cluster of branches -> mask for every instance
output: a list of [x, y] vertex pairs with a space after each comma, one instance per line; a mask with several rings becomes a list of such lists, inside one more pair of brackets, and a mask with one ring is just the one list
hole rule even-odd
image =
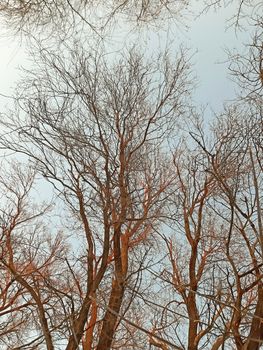
[[116, 20], [116, 16], [121, 16], [123, 20], [135, 24], [135, 26], [145, 23], [151, 23], [161, 20], [165, 20], [169, 17], [174, 17], [188, 6], [188, 0], [153, 0], [149, 1], [141, 0], [110, 0], [106, 1], [82, 0], [36, 0], [32, 1], [26, 0], [0, 0], [0, 16], [8, 28], [16, 32], [31, 35], [39, 31], [41, 32], [41, 36], [50, 37], [55, 30], [56, 36], [58, 33], [63, 37], [69, 37], [73, 32], [73, 37], [76, 33], [76, 27], [82, 26], [86, 26], [95, 33], [100, 36], [109, 25]]
[[[4, 349], [63, 349], [70, 350], [145, 349], [150, 348], [188, 350], [213, 349], [258, 350], [263, 343], [263, 294], [262, 273], [263, 259], [262, 189], [263, 184], [262, 99], [262, 21], [258, 15], [255, 36], [246, 56], [234, 55], [229, 69], [242, 88], [239, 99], [216, 118], [208, 134], [200, 116], [191, 107], [190, 98], [193, 81], [187, 51], [181, 50], [173, 60], [167, 52], [148, 62], [135, 48], [112, 62], [112, 57], [88, 48], [75, 40], [73, 46], [66, 45], [66, 54], [41, 47], [35, 54], [35, 65], [18, 87], [12, 111], [1, 114], [0, 148], [3, 156], [0, 173], [1, 201], [0, 216], [0, 346]], [[93, 1], [0, 1], [0, 13], [17, 29], [50, 27], [76, 30], [75, 21], [82, 21], [97, 31], [89, 19]], [[107, 13], [114, 17], [117, 12], [128, 13], [140, 20], [151, 19], [160, 16], [163, 10], [171, 11], [175, 1], [112, 1], [107, 4]], [[53, 197], [47, 205], [35, 198], [41, 187], [52, 190]], [[242, 8], [249, 2], [240, 2], [239, 21]]]

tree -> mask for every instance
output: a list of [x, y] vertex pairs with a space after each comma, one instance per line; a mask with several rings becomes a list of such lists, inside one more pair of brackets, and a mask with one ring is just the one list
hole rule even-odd
[[205, 8], [206, 11], [212, 8], [219, 11], [221, 7], [227, 7], [234, 4], [235, 8], [234, 14], [229, 19], [230, 25], [235, 27], [236, 30], [245, 29], [249, 21], [253, 20], [255, 24], [256, 22], [262, 29], [262, 3], [257, 1], [251, 0], [226, 1], [222, 0], [206, 0], [205, 3], [206, 7]]
[[[153, 324], [153, 336], [158, 335], [168, 340], [176, 340], [181, 348], [194, 349], [210, 348], [214, 350], [223, 347], [237, 349], [259, 349], [262, 342], [262, 289], [261, 216], [262, 155], [261, 148], [262, 118], [254, 118], [249, 121], [245, 119], [240, 109], [236, 106], [226, 110], [219, 118], [208, 141], [200, 123], [197, 119], [191, 129], [191, 134], [197, 146], [196, 150], [191, 143], [188, 149], [185, 141], [173, 156], [176, 175], [174, 195], [170, 195], [169, 208], [169, 229], [164, 227], [159, 231], [166, 247], [167, 256], [158, 267], [147, 269], [155, 278], [163, 296], [156, 303], [145, 297], [145, 301], [153, 311], [157, 309], [159, 313]], [[165, 348], [166, 344], [159, 343], [161, 348]]]
[[263, 18], [259, 17], [253, 21], [255, 29], [249, 42], [245, 46], [245, 51], [241, 54], [235, 50], [229, 51], [229, 69], [232, 79], [236, 82], [239, 89], [239, 96], [242, 104], [245, 101], [250, 104], [254, 106], [256, 105], [260, 107], [262, 103], [263, 93], [262, 95], [263, 87], [263, 50], [262, 46], [263, 30]]
[[[21, 86], [26, 93], [17, 99], [20, 108], [25, 113], [9, 118], [3, 123], [8, 132], [1, 140], [2, 147], [25, 155], [43, 178], [52, 183], [70, 219], [68, 224], [76, 232], [72, 234], [79, 241], [78, 250], [72, 262], [65, 257], [66, 269], [64, 275], [72, 276], [68, 280], [69, 287], [65, 289], [65, 284], [50, 286], [50, 291], [62, 300], [66, 299], [70, 308], [65, 308], [65, 301], [60, 309], [63, 314], [60, 325], [67, 350], [77, 349], [81, 341], [84, 349], [103, 350], [118, 347], [118, 327], [129, 307], [136, 298], [138, 277], [147, 264], [147, 255], [152, 243], [154, 229], [160, 225], [175, 175], [170, 166], [171, 160], [164, 152], [164, 145], [179, 116], [185, 112], [186, 100], [191, 84], [187, 59], [183, 51], [173, 65], [166, 54], [155, 63], [144, 63], [143, 58], [133, 50], [116, 64], [111, 66], [102, 56], [86, 56], [84, 51], [74, 48], [67, 59], [49, 52], [42, 51], [43, 66], [41, 66], [36, 80], [36, 72]], [[47, 321], [47, 330], [43, 333], [47, 349], [53, 349], [58, 335], [55, 327], [49, 327], [52, 322], [51, 314]], [[128, 287], [133, 293], [128, 305], [126, 291]], [[136, 261], [140, 249], [143, 258]], [[48, 313], [42, 302], [43, 313]]]
[[[219, 274], [215, 262], [220, 259], [221, 255], [217, 229], [215, 225], [216, 218], [210, 204], [211, 198], [216, 191], [217, 185], [215, 179], [206, 172], [207, 162], [199, 150], [190, 150], [186, 153], [187, 148], [185, 145], [179, 155], [174, 156], [175, 171], [178, 179], [178, 189], [174, 207], [175, 213], [172, 217], [172, 225], [174, 232], [171, 238], [166, 242], [169, 253], [170, 267], [166, 273], [169, 282], [174, 288], [176, 302], [182, 313], [186, 313], [186, 325], [188, 338], [187, 342], [181, 338], [181, 343], [187, 344], [187, 349], [194, 350], [207, 346], [216, 349], [222, 338], [227, 332], [227, 327], [219, 327], [219, 320], [225, 307], [213, 301], [220, 298], [220, 283], [215, 280]], [[207, 294], [208, 298], [204, 298]]]
[[28, 36], [33, 33], [40, 32], [42, 37], [44, 36], [49, 38], [53, 33], [59, 34], [64, 38], [73, 34], [74, 38], [77, 30], [80, 32], [82, 27], [86, 25], [92, 30], [92, 34], [102, 35], [108, 24], [114, 21], [118, 15], [122, 15], [128, 22], [138, 24], [152, 23], [158, 20], [166, 19], [170, 17], [176, 17], [181, 10], [187, 8], [188, 0], [173, 1], [167, 0], [155, 0], [150, 2], [142, 0], [137, 1], [131, 0], [125, 1], [113, 0], [105, 2], [100, 0], [95, 3], [91, 0], [51, 0], [47, 1], [43, 0], [29, 1], [11, 0], [1, 0], [0, 5], [0, 14], [2, 18], [6, 23], [8, 29], [12, 28], [17, 32], [22, 32]]
[[[2, 196], [1, 219], [1, 258], [0, 262], [1, 280], [1, 310], [0, 314], [1, 322], [1, 346], [10, 349], [20, 348], [21, 344], [27, 344], [27, 348], [34, 348], [39, 345], [45, 340], [47, 348], [51, 350], [49, 327], [58, 327], [59, 332], [58, 318], [56, 316], [56, 308], [58, 301], [54, 293], [50, 293], [49, 283], [57, 283], [57, 272], [61, 273], [63, 269], [60, 261], [64, 255], [66, 244], [60, 234], [49, 233], [42, 220], [49, 208], [45, 206], [32, 206], [30, 196], [35, 176], [35, 172], [31, 167], [28, 171], [16, 162], [2, 168], [2, 173], [0, 179], [2, 193], [7, 193]], [[32, 332], [36, 340], [29, 341]], [[52, 319], [51, 325], [47, 323]], [[48, 321], [47, 312], [50, 318]]]
[[223, 246], [227, 264], [220, 266], [224, 277], [222, 285], [227, 286], [226, 292], [229, 298], [224, 302], [228, 304], [228, 312], [224, 317], [226, 324], [228, 321], [229, 333], [229, 338], [233, 340], [236, 349], [258, 349], [263, 342], [261, 325], [262, 321], [262, 261], [261, 186], [262, 182], [261, 153], [261, 140], [260, 135], [262, 128], [261, 118], [255, 117], [250, 120], [245, 119], [241, 109], [236, 107], [227, 109], [225, 115], [221, 115], [215, 130], [216, 141], [211, 149], [206, 146], [200, 137], [195, 139], [206, 154], [209, 162], [208, 172], [215, 178], [219, 186], [219, 191], [215, 198], [217, 203], [212, 206], [218, 217], [217, 222], [221, 222], [221, 234], [224, 242]]
[[218, 192], [218, 185], [214, 176], [207, 172], [208, 162], [204, 153], [183, 141], [174, 154], [174, 169], [176, 176], [176, 190], [170, 198], [169, 209], [169, 231], [161, 234], [167, 253], [167, 257], [157, 271], [151, 270], [161, 287], [167, 296], [159, 307], [162, 311], [162, 317], [158, 317], [156, 328], [161, 330], [161, 335], [165, 334], [167, 340], [176, 339], [183, 349], [193, 350], [206, 348], [219, 349], [228, 340], [231, 331], [227, 317], [224, 323], [224, 318], [230, 306], [228, 290], [223, 287], [224, 283], [222, 276], [222, 270], [225, 264], [221, 232], [218, 224], [222, 219], [215, 213], [217, 204], [213, 201]]

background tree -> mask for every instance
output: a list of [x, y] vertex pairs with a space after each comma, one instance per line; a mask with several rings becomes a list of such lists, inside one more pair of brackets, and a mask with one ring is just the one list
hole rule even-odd
[[261, 154], [259, 150], [261, 127], [261, 118], [252, 118], [249, 122], [238, 107], [227, 109], [226, 114], [219, 117], [215, 132], [216, 141], [211, 149], [202, 144], [201, 138], [196, 140], [204, 151], [210, 164], [208, 171], [217, 181], [219, 189], [215, 197], [213, 208], [218, 217], [217, 222], [221, 222], [221, 241], [227, 264], [221, 264], [222, 278], [222, 283], [225, 287], [224, 295], [228, 295], [228, 299], [223, 302], [228, 304], [227, 313], [223, 316], [229, 326], [230, 332], [228, 338], [234, 341], [235, 349], [259, 349], [262, 339], [261, 321], [262, 317], [261, 309], [262, 301], [262, 281], [261, 214]]
[[[57, 283], [58, 275], [64, 271], [61, 264], [66, 248], [66, 242], [62, 240], [62, 235], [49, 232], [42, 220], [49, 208], [45, 206], [33, 206], [30, 198], [34, 181], [35, 173], [31, 167], [28, 171], [16, 162], [2, 168], [2, 173], [0, 179], [2, 195], [1, 208], [1, 258], [0, 262], [1, 274], [1, 346], [10, 349], [20, 348], [26, 344], [27, 348], [35, 348], [45, 342], [47, 349], [51, 349], [50, 339], [51, 335], [50, 329], [56, 328], [59, 335], [60, 329], [58, 307], [60, 301], [50, 289], [50, 283]], [[35, 340], [29, 340], [34, 333]]]

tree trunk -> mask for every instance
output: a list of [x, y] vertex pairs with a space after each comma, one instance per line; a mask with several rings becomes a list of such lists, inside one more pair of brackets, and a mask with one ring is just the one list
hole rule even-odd
[[198, 311], [196, 305], [195, 295], [193, 291], [189, 292], [188, 301], [188, 306], [187, 304], [189, 319], [189, 324], [188, 343], [188, 350], [197, 350], [198, 345], [196, 341], [197, 336], [198, 322]]
[[253, 318], [251, 327], [247, 342], [246, 343], [244, 347], [244, 350], [258, 350], [262, 344], [263, 342], [263, 324], [262, 320], [263, 316], [263, 288], [261, 284], [258, 288], [258, 298], [255, 313], [254, 315], [257, 316]]
[[91, 301], [88, 295], [86, 297], [83, 304], [78, 318], [72, 328], [72, 330], [73, 334], [70, 336], [66, 350], [74, 350], [78, 349], [79, 344], [84, 332], [84, 330], [88, 315], [91, 304]]
[[124, 288], [123, 283], [118, 282], [117, 280], [113, 280], [112, 289], [109, 302], [108, 307], [103, 320], [102, 330], [101, 331], [98, 345], [96, 350], [110, 350], [113, 338], [115, 331], [117, 321], [124, 293]]

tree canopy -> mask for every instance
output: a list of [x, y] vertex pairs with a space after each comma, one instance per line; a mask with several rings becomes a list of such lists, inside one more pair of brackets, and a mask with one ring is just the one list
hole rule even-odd
[[[236, 1], [237, 9], [232, 18], [229, 30], [251, 30], [251, 41], [245, 44], [243, 54], [232, 48], [228, 49], [229, 72], [237, 87], [236, 100], [222, 104], [221, 112], [215, 113], [208, 122], [203, 107], [195, 105], [192, 95], [196, 81], [190, 50], [180, 46], [176, 54], [168, 49], [151, 55], [144, 53], [136, 42], [124, 43], [119, 52], [112, 53], [108, 42], [118, 21], [131, 23], [134, 33], [153, 25], [157, 32], [162, 21], [172, 20], [180, 27], [180, 13], [192, 9], [189, 1], [133, 0], [100, 2], [76, 0], [39, 0], [33, 1], [0, 1], [0, 15], [11, 36], [20, 35], [25, 42], [32, 62], [30, 69], [25, 69], [13, 95], [11, 108], [1, 111], [0, 230], [0, 346], [3, 350], [41, 349], [90, 350], [131, 349], [196, 350], [211, 349], [259, 350], [263, 344], [263, 228], [262, 217], [263, 171], [262, 114], [263, 60], [261, 3], [256, 1]], [[219, 1], [203, 3], [203, 14], [230, 4]]]

